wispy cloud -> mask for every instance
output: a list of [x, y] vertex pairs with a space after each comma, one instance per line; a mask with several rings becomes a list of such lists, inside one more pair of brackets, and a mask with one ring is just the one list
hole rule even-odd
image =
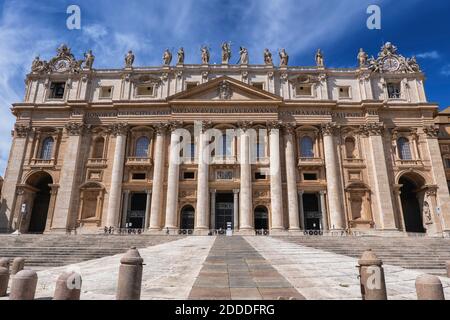
[[426, 59], [440, 59], [441, 56], [439, 52], [437, 51], [427, 51], [429, 52], [425, 52], [417, 54], [416, 55], [417, 58]]
[[441, 72], [440, 73], [445, 76], [450, 76], [450, 64], [448, 64], [446, 65], [441, 68]]

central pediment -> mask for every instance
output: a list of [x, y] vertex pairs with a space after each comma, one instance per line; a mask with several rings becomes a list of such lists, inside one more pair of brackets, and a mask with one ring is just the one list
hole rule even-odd
[[250, 101], [261, 102], [261, 101], [278, 103], [282, 102], [282, 98], [266, 91], [262, 90], [232, 78], [225, 76], [220, 77], [212, 80], [171, 96], [166, 99], [172, 103], [176, 102], [203, 101], [221, 102], [219, 101], [248, 102]]

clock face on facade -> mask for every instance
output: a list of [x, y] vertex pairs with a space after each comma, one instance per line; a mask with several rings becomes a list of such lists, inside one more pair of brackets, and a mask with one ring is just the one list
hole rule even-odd
[[398, 70], [400, 65], [399, 61], [395, 58], [386, 58], [383, 63], [383, 69], [386, 71], [393, 72]]
[[70, 67], [70, 61], [66, 59], [60, 59], [62, 60], [58, 60], [54, 65], [54, 67], [55, 71], [59, 72], [63, 72], [67, 71]]

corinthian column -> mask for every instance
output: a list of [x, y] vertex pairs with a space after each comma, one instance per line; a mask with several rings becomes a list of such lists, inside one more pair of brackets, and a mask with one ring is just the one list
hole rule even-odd
[[341, 189], [340, 171], [338, 167], [339, 162], [336, 153], [333, 132], [335, 127], [335, 123], [329, 123], [322, 126], [322, 131], [324, 138], [324, 144], [325, 160], [327, 184], [328, 189], [327, 191], [329, 203], [330, 227], [329, 225], [330, 230], [341, 230], [345, 228], [343, 204]]
[[180, 135], [177, 129], [179, 129], [182, 123], [174, 122], [170, 124], [171, 134], [170, 149], [170, 153], [168, 173], [168, 177], [167, 198], [166, 205], [165, 228], [173, 229], [177, 229], [177, 210], [179, 186], [179, 175], [180, 153], [181, 149], [180, 142]]
[[296, 159], [294, 149], [294, 127], [291, 125], [287, 125], [285, 128], [285, 134], [284, 136], [286, 145], [285, 146], [286, 169], [287, 183], [288, 204], [289, 218], [289, 230], [294, 231], [300, 230], [299, 215], [298, 199], [297, 186], [297, 178]]
[[396, 226], [393, 203], [391, 186], [390, 186], [386, 162], [387, 157], [385, 155], [382, 137], [383, 125], [379, 123], [366, 124], [362, 129], [369, 136], [370, 154], [370, 158], [372, 163], [371, 168], [373, 170], [374, 184], [374, 189], [375, 201], [377, 202], [378, 214], [378, 219], [381, 225], [377, 227], [384, 230], [397, 230]]
[[208, 220], [209, 210], [209, 159], [210, 155], [207, 147], [208, 141], [208, 136], [205, 131], [210, 127], [210, 123], [206, 122], [202, 122], [201, 129], [199, 133], [198, 154], [198, 171], [197, 194], [197, 203], [195, 225], [195, 230], [208, 230], [209, 228]]
[[280, 122], [273, 122], [268, 124], [270, 132], [269, 135], [270, 161], [270, 184], [271, 196], [272, 230], [284, 230], [283, 221], [283, 215], [282, 192], [281, 170], [280, 159], [280, 134], [279, 136]]
[[126, 138], [128, 127], [128, 125], [124, 123], [119, 123], [112, 126], [112, 131], [116, 138], [116, 142], [112, 170], [111, 185], [109, 195], [108, 209], [107, 220], [107, 226], [119, 227], [120, 204], [123, 175], [124, 160], [125, 156]]
[[164, 173], [164, 162], [165, 156], [164, 151], [166, 128], [166, 124], [161, 124], [156, 127], [156, 134], [154, 156], [154, 167], [152, 187], [152, 199], [151, 204], [150, 225], [149, 230], [161, 230], [162, 206], [163, 187], [164, 179], [163, 175]]
[[254, 223], [252, 211], [252, 179], [251, 175], [250, 152], [249, 144], [250, 142], [250, 138], [247, 130], [252, 126], [251, 122], [244, 122], [240, 124], [241, 133], [240, 138], [240, 184], [239, 219], [239, 230], [252, 230], [254, 227]]

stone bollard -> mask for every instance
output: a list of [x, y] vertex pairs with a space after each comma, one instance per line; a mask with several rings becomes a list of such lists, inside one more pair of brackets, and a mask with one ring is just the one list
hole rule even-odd
[[14, 275], [19, 272], [23, 270], [24, 268], [25, 263], [25, 259], [21, 257], [16, 257], [18, 258], [14, 258], [13, 261], [11, 269], [11, 275]]
[[364, 300], [387, 300], [387, 295], [384, 272], [381, 259], [378, 258], [373, 251], [369, 250], [365, 251], [358, 262], [359, 266], [360, 281], [362, 298]]
[[54, 296], [53, 300], [80, 300], [81, 286], [82, 281], [81, 279], [81, 275], [77, 273], [72, 271], [73, 272], [65, 272], [60, 275], [57, 280], [55, 290]]
[[450, 279], [450, 261], [446, 261], [446, 263], [447, 277], [449, 277]]
[[445, 300], [445, 298], [442, 284], [439, 278], [435, 276], [425, 274], [417, 277], [415, 284], [418, 300]]
[[8, 258], [0, 258], [0, 267], [2, 267], [8, 269], [9, 272], [10, 260], [9, 258]]
[[35, 295], [38, 278], [37, 273], [31, 270], [22, 270], [13, 276], [12, 281], [11, 290], [9, 298], [11, 300], [33, 300]]
[[135, 247], [133, 247], [127, 251], [120, 261], [121, 263], [119, 270], [118, 287], [117, 286], [116, 300], [140, 300], [141, 291], [141, 287], [143, 267], [143, 260], [140, 255], [138, 251]]
[[0, 297], [3, 297], [7, 295], [7, 291], [9, 280], [9, 271], [8, 269], [4, 267], [0, 267]]

